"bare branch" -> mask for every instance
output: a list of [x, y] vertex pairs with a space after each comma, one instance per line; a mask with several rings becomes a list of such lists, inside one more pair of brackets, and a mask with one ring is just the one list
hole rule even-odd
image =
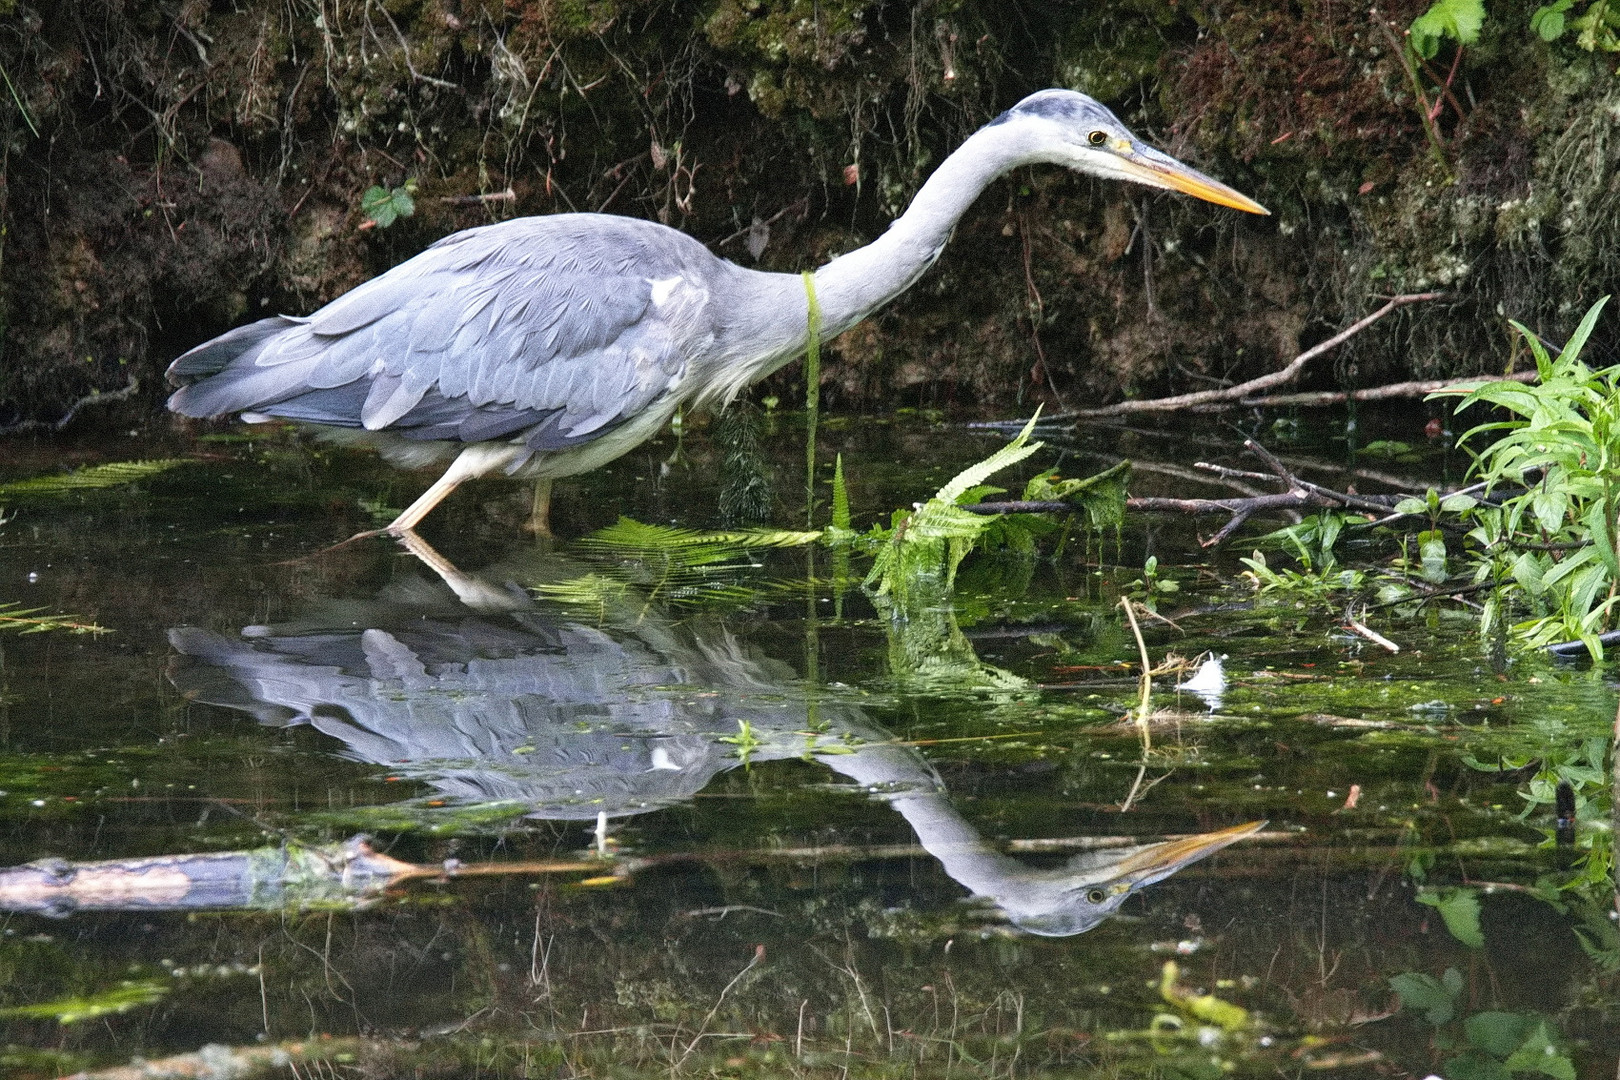
[[1382, 307], [1332, 337], [1301, 353], [1280, 370], [1234, 386], [1155, 399], [1119, 402], [1108, 406], [1079, 410], [1066, 415], [1078, 419], [1102, 418], [1142, 413], [1179, 411], [1197, 406], [1226, 403], [1227, 407], [1244, 404], [1244, 399], [1256, 394], [1293, 381], [1309, 362], [1347, 340], [1402, 306], [1443, 298], [1446, 294], [1437, 292], [1393, 296]]

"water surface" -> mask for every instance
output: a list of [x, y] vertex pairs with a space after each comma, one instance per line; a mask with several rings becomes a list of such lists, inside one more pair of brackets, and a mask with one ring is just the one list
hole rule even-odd
[[[292, 436], [230, 427], [211, 437], [8, 446], [0, 484], [111, 461], [180, 460], [131, 484], [58, 492], [9, 489], [0, 534], [0, 601], [91, 620], [109, 633], [0, 633], [0, 866], [42, 863], [28, 890], [0, 891], [0, 1061], [17, 1076], [43, 1076], [222, 1047], [282, 1047], [331, 1067], [438, 1075], [1256, 1075], [1329, 1069], [1379, 1075], [1614, 1075], [1619, 1049], [1606, 757], [1616, 698], [1606, 669], [1523, 658], [1493, 671], [1464, 607], [1380, 616], [1398, 655], [1345, 632], [1332, 612], [1294, 597], [1256, 599], [1235, 557], [1196, 546], [1219, 523], [1135, 515], [1121, 532], [965, 564], [954, 606], [891, 619], [814, 548], [749, 553], [704, 576], [672, 579], [652, 560], [578, 542], [620, 518], [701, 529], [719, 526], [720, 454], [701, 428], [557, 487], [554, 545], [526, 535], [527, 492], [499, 482], [468, 485], [424, 524], [431, 563], [385, 539], [322, 550], [388, 517], [426, 481]], [[905, 417], [824, 423], [823, 456], [842, 453], [858, 527], [921, 499], [997, 443], [958, 426]], [[1075, 475], [1134, 458], [1136, 494], [1221, 495], [1185, 476], [1194, 459], [1239, 460], [1237, 434], [1178, 428], [1085, 431], [1029, 462]], [[1137, 652], [1117, 600], [1150, 592], [1147, 557], [1167, 579], [1144, 637], [1152, 658], [1224, 656], [1225, 692], [1204, 697], [1158, 680], [1148, 750], [1132, 722]], [[1393, 463], [1268, 430], [1272, 445], [1366, 491], [1391, 476], [1441, 484], [1463, 467], [1439, 448]], [[797, 425], [771, 419], [762, 441], [779, 457], [774, 525], [804, 521]], [[1574, 779], [1582, 808], [1572, 845], [1555, 844], [1551, 783]], [[589, 574], [622, 587], [600, 603], [563, 603]], [[127, 860], [97, 893], [82, 862]]]

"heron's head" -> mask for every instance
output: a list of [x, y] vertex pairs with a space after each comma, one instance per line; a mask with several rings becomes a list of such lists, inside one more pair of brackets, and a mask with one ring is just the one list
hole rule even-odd
[[1142, 142], [1106, 107], [1084, 94], [1052, 88], [1029, 96], [997, 118], [990, 126], [1013, 125], [1030, 146], [1029, 160], [1048, 161], [1100, 177], [1129, 181], [1177, 191], [1211, 202], [1257, 214], [1270, 214], [1263, 206], [1232, 189]]
[[1155, 844], [1083, 853], [1070, 860], [1064, 868], [1030, 874], [1016, 894], [997, 898], [1012, 923], [1026, 932], [1045, 937], [1065, 937], [1085, 932], [1116, 911], [1130, 896], [1191, 864], [1259, 831], [1267, 822], [1259, 821]]

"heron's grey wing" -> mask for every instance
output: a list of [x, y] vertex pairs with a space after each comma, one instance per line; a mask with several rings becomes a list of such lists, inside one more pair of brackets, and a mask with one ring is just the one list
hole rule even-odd
[[[394, 430], [411, 438], [480, 441], [525, 433], [530, 449], [554, 449], [590, 440], [640, 412], [681, 380], [688, 358], [701, 352], [714, 337], [707, 296], [717, 260], [693, 239], [654, 223], [595, 215], [557, 215], [509, 222], [456, 234], [299, 322], [288, 321], [279, 332], [265, 321], [208, 343], [177, 360], [170, 373], [179, 380], [214, 367], [219, 373], [184, 387], [171, 399], [171, 409], [197, 416], [249, 411], [320, 423]], [[239, 352], [219, 369], [220, 357], [239, 343]]]

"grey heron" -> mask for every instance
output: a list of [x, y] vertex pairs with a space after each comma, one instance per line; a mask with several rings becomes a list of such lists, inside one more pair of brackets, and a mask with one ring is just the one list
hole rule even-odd
[[[240, 327], [192, 349], [170, 364], [171, 410], [195, 418], [240, 413], [248, 422], [282, 418], [316, 426], [332, 437], [373, 446], [397, 466], [418, 467], [449, 461], [441, 477], [382, 531], [396, 536], [413, 529], [436, 504], [467, 479], [499, 471], [542, 482], [535, 506], [541, 529], [551, 480], [595, 469], [657, 434], [681, 406], [719, 405], [804, 352], [808, 344], [808, 297], [800, 275], [750, 270], [716, 257], [695, 239], [658, 223], [609, 215], [574, 213], [516, 219], [458, 232], [305, 317], [275, 316]], [[824, 338], [836, 336], [909, 288], [938, 258], [959, 218], [991, 181], [1017, 166], [1049, 162], [1097, 176], [1170, 189], [1250, 213], [1268, 213], [1260, 204], [1140, 141], [1104, 106], [1081, 93], [1052, 89], [1029, 96], [972, 135], [932, 173], [908, 209], [875, 242], [835, 258], [813, 274]]]

